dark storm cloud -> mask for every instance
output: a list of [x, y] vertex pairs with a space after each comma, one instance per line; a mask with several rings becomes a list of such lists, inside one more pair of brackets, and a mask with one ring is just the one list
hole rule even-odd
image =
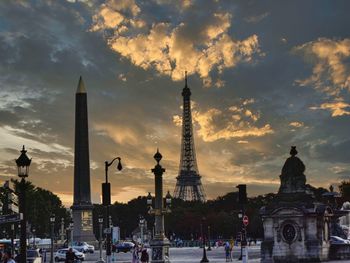
[[[33, 157], [31, 179], [36, 185], [61, 193], [68, 205], [72, 189], [74, 130], [74, 95], [79, 75], [83, 76], [88, 93], [92, 189], [94, 200], [98, 199], [103, 175], [103, 162], [119, 154], [125, 165], [123, 172], [111, 177], [114, 195], [125, 200], [153, 189], [153, 176], [150, 171], [154, 164], [153, 155], [158, 146], [164, 157], [162, 161], [166, 169], [165, 184], [172, 191], [177, 173], [180, 152], [181, 128], [173, 124], [173, 116], [180, 115], [182, 81], [172, 81], [168, 72], [163, 72], [154, 67], [158, 60], [146, 69], [138, 66], [106, 43], [106, 37], [115, 31], [92, 32], [93, 18], [108, 1], [62, 1], [1, 1], [0, 9], [0, 134], [4, 139], [0, 144], [1, 157], [0, 176], [16, 173], [11, 160], [17, 158], [22, 144], [27, 144]], [[185, 50], [186, 43], [205, 44], [211, 27], [225, 34], [235, 43], [256, 35], [258, 45], [250, 55], [239, 59], [235, 66], [213, 67], [208, 74], [213, 82], [203, 89], [203, 83], [207, 83], [197, 67], [188, 78], [198, 117], [195, 127], [195, 138], [199, 167], [208, 197], [216, 197], [218, 192], [232, 191], [236, 182], [249, 182], [250, 195], [274, 191], [278, 188], [278, 177], [291, 145], [297, 145], [300, 157], [306, 163], [308, 180], [320, 185], [328, 185], [330, 178], [339, 178], [339, 171], [349, 171], [349, 116], [332, 117], [329, 111], [310, 109], [328, 101], [327, 94], [315, 90], [313, 85], [301, 87], [296, 81], [312, 77], [314, 65], [307, 62], [303, 52], [294, 52], [295, 47], [324, 38], [334, 41], [349, 38], [348, 29], [350, 18], [346, 13], [350, 6], [347, 1], [307, 1], [282, 2], [278, 1], [165, 1], [128, 1], [134, 5], [119, 11], [125, 18], [145, 21], [144, 27], [132, 29], [127, 36], [134, 37], [141, 33], [148, 36], [153, 24], [166, 23], [169, 31], [174, 33], [174, 43], [179, 43], [178, 51]], [[233, 137], [233, 131], [245, 131], [263, 127], [268, 124], [272, 132], [259, 137], [253, 136]], [[242, 108], [259, 116], [256, 121], [246, 116], [244, 110], [238, 114], [246, 122], [231, 122], [232, 107]], [[207, 122], [213, 110], [221, 111], [209, 124]], [[222, 135], [207, 140], [211, 130]], [[342, 99], [349, 101], [348, 91], [343, 90]], [[253, 99], [253, 103], [242, 106], [243, 101]], [[184, 69], [180, 68], [177, 79], [182, 78]], [[132, 25], [124, 22], [130, 30]], [[188, 64], [188, 70], [195, 66]], [[146, 54], [140, 51], [141, 58]]]

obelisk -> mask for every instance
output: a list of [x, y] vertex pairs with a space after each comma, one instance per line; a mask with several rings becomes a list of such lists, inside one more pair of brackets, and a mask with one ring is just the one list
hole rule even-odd
[[97, 240], [93, 234], [93, 228], [92, 213], [93, 207], [91, 201], [90, 176], [89, 149], [88, 126], [87, 95], [82, 77], [80, 77], [76, 93], [75, 118], [75, 144], [74, 167], [74, 199], [72, 207], [73, 217], [73, 241], [92, 241]]

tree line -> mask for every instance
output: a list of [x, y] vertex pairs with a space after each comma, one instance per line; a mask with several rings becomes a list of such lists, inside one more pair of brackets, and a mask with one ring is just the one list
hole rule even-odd
[[[238, 192], [231, 192], [212, 200], [208, 200], [206, 203], [185, 201], [176, 198], [172, 202], [171, 213], [165, 215], [165, 228], [166, 234], [186, 240], [195, 240], [201, 238], [200, 225], [202, 222], [204, 235], [208, 236], [208, 226], [210, 226], [210, 235], [211, 239], [228, 239], [237, 235], [241, 228], [241, 222], [238, 217], [240, 207], [237, 200], [238, 196]], [[53, 212], [56, 216], [55, 231], [57, 237], [61, 226], [61, 218], [64, 218], [64, 227], [67, 228], [71, 219], [70, 216], [69, 208], [64, 207], [58, 196], [51, 192], [42, 188], [34, 186], [31, 182], [26, 181], [26, 195], [27, 205], [26, 210], [29, 226], [30, 224], [29, 236], [34, 228], [35, 234], [41, 237], [49, 237], [50, 233], [50, 216]], [[116, 202], [111, 205], [110, 212], [114, 226], [119, 226], [121, 230], [121, 238], [124, 239], [131, 236], [132, 232], [138, 227], [140, 214], [147, 220], [147, 228], [152, 231], [154, 224], [154, 217], [148, 214], [148, 209], [146, 203], [146, 197], [140, 196], [125, 203]], [[263, 238], [263, 230], [262, 221], [259, 213], [260, 208], [268, 204], [275, 197], [274, 192], [254, 197], [249, 197], [246, 206], [246, 214], [249, 218], [249, 224], [247, 227], [247, 236], [253, 239], [259, 239]], [[93, 213], [93, 229], [97, 238], [99, 234], [98, 216], [105, 216], [105, 208], [99, 204], [94, 204]], [[339, 188], [341, 195], [341, 203], [345, 201], [350, 201], [350, 180], [341, 182]], [[309, 185], [308, 187], [314, 194], [317, 201], [326, 202], [321, 194], [329, 191], [324, 188], [316, 188]], [[2, 225], [0, 228], [0, 236], [6, 235], [9, 236], [10, 230], [10, 226]], [[19, 193], [18, 187], [19, 183], [17, 180], [13, 180], [15, 188], [15, 193]], [[0, 191], [0, 201], [3, 196]]]

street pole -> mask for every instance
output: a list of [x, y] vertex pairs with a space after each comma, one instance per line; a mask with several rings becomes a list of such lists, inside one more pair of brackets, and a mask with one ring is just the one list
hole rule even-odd
[[26, 179], [22, 178], [20, 184], [21, 193], [20, 194], [20, 213], [22, 213], [22, 217], [23, 217], [20, 223], [21, 227], [20, 244], [20, 263], [27, 263], [27, 251], [26, 253], [27, 247], [27, 239], [26, 234], [27, 226], [26, 222], [27, 218], [25, 210], [26, 205], [25, 188], [25, 180]]
[[73, 233], [74, 225], [72, 220], [70, 223], [70, 237], [71, 247], [73, 248], [74, 241], [73, 240]]
[[208, 226], [208, 249], [206, 250], [211, 251], [211, 247], [210, 236], [210, 226]]
[[104, 263], [104, 261], [102, 257], [102, 236], [103, 222], [103, 218], [101, 215], [98, 220], [99, 224], [99, 259], [98, 263]]
[[62, 245], [64, 242], [65, 233], [64, 228], [64, 218], [61, 218], [61, 236], [60, 237]]
[[32, 229], [33, 235], [33, 249], [35, 249], [35, 240], [36, 236], [35, 235], [35, 230], [36, 232], [35, 228]]
[[11, 224], [11, 254], [14, 255], [14, 236], [15, 232], [14, 234], [15, 229], [15, 225], [13, 224]]
[[208, 258], [207, 260], [205, 245], [205, 238], [203, 234], [203, 225], [201, 221], [200, 226], [201, 236], [202, 238], [203, 252], [202, 260], [200, 262], [202, 263], [209, 262]]
[[51, 226], [51, 249], [50, 258], [50, 262], [52, 263], [54, 262], [53, 258], [54, 248], [54, 241], [53, 243], [54, 235], [54, 228], [52, 223]]
[[53, 213], [50, 217], [51, 234], [51, 245], [50, 262], [53, 263], [54, 263], [54, 259], [53, 255], [54, 251], [54, 228], [55, 220], [55, 216]]
[[121, 159], [120, 157], [115, 157], [111, 162], [105, 161], [105, 183], [102, 184], [102, 192], [103, 204], [106, 208], [106, 219], [105, 217], [107, 233], [106, 234], [106, 262], [109, 263], [111, 262], [111, 237], [110, 216], [111, 195], [110, 190], [110, 184], [108, 181], [108, 167], [112, 165], [115, 160], [118, 160], [118, 163], [117, 168], [119, 171], [122, 170]]

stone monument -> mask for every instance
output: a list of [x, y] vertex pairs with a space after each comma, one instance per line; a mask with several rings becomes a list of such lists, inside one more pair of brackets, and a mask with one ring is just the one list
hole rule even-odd
[[74, 224], [73, 231], [73, 241], [95, 241], [96, 239], [93, 233], [92, 213], [93, 207], [91, 200], [90, 177], [89, 149], [88, 126], [87, 95], [83, 80], [80, 77], [76, 94], [75, 121], [75, 143], [74, 166], [74, 199], [72, 207], [73, 220]]
[[306, 186], [305, 165], [296, 155], [298, 153], [295, 146], [291, 146], [290, 156], [284, 164], [280, 177], [281, 183], [278, 193], [269, 205], [262, 207], [260, 213], [263, 221], [264, 233], [264, 239], [261, 246], [261, 262], [266, 263], [275, 263], [318, 262], [328, 260], [330, 244], [329, 240], [330, 236], [330, 224], [333, 214], [331, 207], [325, 204], [317, 202], [311, 192]]

